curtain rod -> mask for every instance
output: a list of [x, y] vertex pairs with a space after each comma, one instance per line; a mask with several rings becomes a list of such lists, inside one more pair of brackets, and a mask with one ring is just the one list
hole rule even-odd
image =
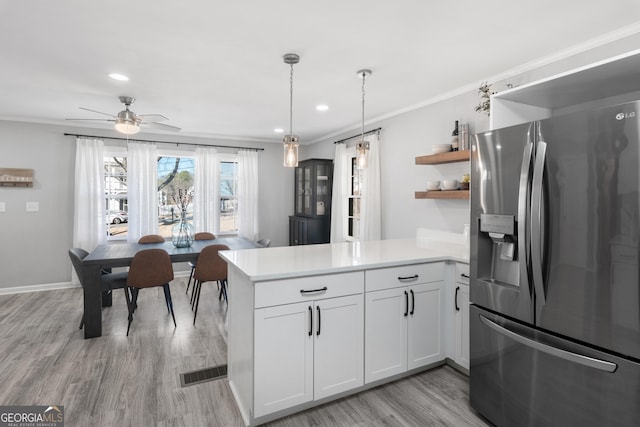
[[160, 143], [182, 145], [208, 147], [227, 148], [231, 148], [247, 150], [264, 151], [264, 148], [244, 147], [233, 146], [223, 145], [213, 145], [190, 143], [182, 142], [166, 141], [148, 140], [129, 138], [110, 137], [102, 136], [86, 135], [70, 133], [64, 133], [64, 136], [72, 136], [90, 138], [106, 139], [128, 141]]
[[[345, 138], [342, 139], [334, 142], [334, 144], [343, 143], [344, 143], [349, 140], [359, 137], [363, 135], [362, 133], [359, 133], [359, 134]], [[368, 135], [374, 133], [378, 133], [380, 132], [382, 128], [378, 126], [378, 128], [370, 130], [364, 133], [364, 135]]]

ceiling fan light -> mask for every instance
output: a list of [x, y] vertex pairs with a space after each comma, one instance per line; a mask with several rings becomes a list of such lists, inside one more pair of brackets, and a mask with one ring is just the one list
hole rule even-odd
[[127, 120], [118, 120], [115, 124], [115, 129], [119, 132], [128, 135], [136, 134], [141, 130], [137, 123]]

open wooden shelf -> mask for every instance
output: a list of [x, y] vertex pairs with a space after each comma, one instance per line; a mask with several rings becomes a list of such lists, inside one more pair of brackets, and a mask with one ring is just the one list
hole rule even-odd
[[415, 191], [415, 199], [469, 199], [470, 195], [470, 190], [452, 190], [448, 191]]
[[458, 162], [466, 161], [470, 160], [470, 150], [461, 150], [459, 151], [451, 151], [443, 153], [421, 156], [415, 158], [415, 165], [431, 165], [451, 163]]
[[0, 187], [33, 187], [34, 173], [33, 169], [4, 168], [0, 168]]

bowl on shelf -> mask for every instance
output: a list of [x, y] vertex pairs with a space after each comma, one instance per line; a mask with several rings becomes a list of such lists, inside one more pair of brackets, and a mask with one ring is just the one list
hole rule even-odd
[[435, 191], [440, 190], [440, 181], [436, 180], [428, 180], [427, 183], [426, 190], [429, 191]]
[[442, 182], [442, 186], [443, 190], [457, 190], [459, 185], [457, 180], [443, 180]]
[[451, 151], [452, 147], [452, 145], [450, 144], [440, 144], [432, 147], [432, 151], [434, 155], [435, 154], [443, 153]]

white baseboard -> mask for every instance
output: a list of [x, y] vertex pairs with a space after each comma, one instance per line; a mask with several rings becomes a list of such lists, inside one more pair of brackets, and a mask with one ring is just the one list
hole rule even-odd
[[[42, 284], [32, 285], [28, 285], [4, 288], [0, 288], [0, 295], [4, 295], [43, 291], [58, 290], [62, 289], [75, 288], [80, 288], [80, 284], [75, 284], [71, 282], [62, 282], [58, 283]], [[176, 278], [183, 277], [189, 277], [190, 271], [176, 271], [174, 275]]]
[[32, 285], [27, 285], [14, 287], [4, 288], [0, 288], [0, 295], [14, 294], [31, 292], [44, 291], [65, 289], [72, 288], [80, 288], [80, 284], [74, 284], [70, 282], [61, 282], [59, 283], [44, 284]]

